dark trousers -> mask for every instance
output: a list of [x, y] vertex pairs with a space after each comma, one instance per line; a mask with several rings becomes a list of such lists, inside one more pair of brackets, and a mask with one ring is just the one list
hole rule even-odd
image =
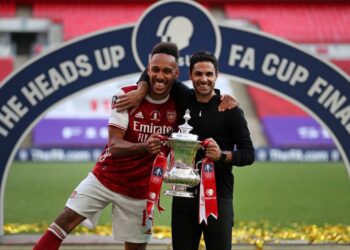
[[203, 234], [207, 250], [231, 250], [232, 246], [233, 209], [232, 199], [218, 199], [218, 219], [214, 219], [211, 215], [208, 219], [208, 223], [207, 225], [203, 222], [199, 225], [199, 205], [198, 196], [195, 198], [188, 198], [174, 197], [172, 205], [172, 238], [173, 250], [198, 250], [201, 236]]

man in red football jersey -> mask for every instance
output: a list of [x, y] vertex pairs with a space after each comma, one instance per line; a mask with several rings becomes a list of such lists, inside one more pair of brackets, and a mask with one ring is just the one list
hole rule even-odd
[[[177, 114], [175, 104], [169, 94], [172, 84], [179, 74], [177, 62], [179, 56], [177, 46], [172, 43], [160, 43], [153, 48], [147, 71], [150, 81], [150, 87], [147, 96], [133, 113], [126, 111], [118, 112], [113, 108], [108, 122], [109, 136], [108, 143], [105, 148], [92, 171], [77, 187], [69, 198], [63, 211], [51, 225], [33, 248], [35, 250], [57, 250], [65, 238], [78, 224], [82, 223], [89, 227], [95, 227], [100, 213], [108, 204], [112, 203], [112, 210], [113, 232], [115, 239], [125, 242], [125, 250], [145, 250], [147, 243], [151, 238], [152, 222], [145, 212], [150, 176], [155, 155], [161, 150], [161, 135], [169, 136], [176, 128], [177, 122]], [[112, 101], [112, 108], [114, 106], [120, 94], [125, 94], [137, 88], [136, 86], [127, 86], [118, 90]]]

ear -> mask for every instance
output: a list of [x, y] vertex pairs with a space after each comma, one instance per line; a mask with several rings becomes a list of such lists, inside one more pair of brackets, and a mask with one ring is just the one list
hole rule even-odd
[[147, 73], [149, 77], [150, 74], [150, 67], [148, 63], [147, 68]]
[[176, 79], [178, 79], [180, 72], [179, 71], [179, 67], [177, 67], [176, 70]]
[[189, 67], [188, 71], [189, 79], [192, 79], [192, 75], [194, 71], [194, 69], [193, 67], [191, 71]]

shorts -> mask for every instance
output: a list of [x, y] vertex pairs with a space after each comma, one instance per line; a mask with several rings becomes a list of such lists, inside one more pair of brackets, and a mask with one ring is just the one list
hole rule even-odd
[[73, 192], [71, 196], [66, 203], [66, 207], [87, 218], [82, 224], [90, 229], [95, 227], [102, 211], [109, 203], [112, 203], [112, 221], [113, 235], [116, 240], [134, 243], [148, 243], [151, 239], [153, 221], [145, 217], [146, 199], [143, 200], [135, 199], [117, 193], [110, 190], [100, 183], [96, 177], [90, 172], [87, 177], [83, 180]]

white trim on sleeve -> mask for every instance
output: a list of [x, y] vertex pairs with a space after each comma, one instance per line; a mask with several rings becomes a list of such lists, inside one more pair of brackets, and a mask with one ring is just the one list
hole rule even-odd
[[[114, 126], [120, 128], [124, 130], [126, 130], [128, 126], [129, 118], [128, 112], [127, 110], [119, 112], [115, 109], [111, 109], [108, 125], [110, 126]], [[120, 96], [118, 95], [125, 94], [125, 92], [120, 88], [119, 88], [116, 93], [115, 95]]]

